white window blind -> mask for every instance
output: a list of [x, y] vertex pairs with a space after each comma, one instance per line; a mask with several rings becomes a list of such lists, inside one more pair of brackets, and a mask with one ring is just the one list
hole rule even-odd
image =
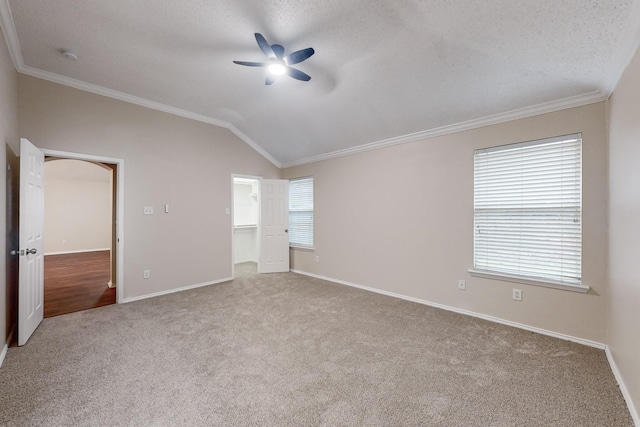
[[581, 206], [581, 134], [576, 134], [562, 137], [476, 150], [474, 154], [474, 270], [513, 275], [529, 279], [560, 283], [564, 285], [581, 285], [581, 257], [582, 235]]
[[314, 243], [313, 230], [314, 217], [313, 206], [313, 177], [306, 177], [297, 179], [290, 180], [289, 195], [289, 241], [291, 246], [312, 248]]

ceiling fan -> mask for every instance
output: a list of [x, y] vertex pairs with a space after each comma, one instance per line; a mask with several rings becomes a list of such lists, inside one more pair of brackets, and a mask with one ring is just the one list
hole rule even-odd
[[308, 48], [296, 51], [284, 56], [285, 49], [282, 45], [276, 44], [270, 45], [260, 33], [255, 33], [256, 40], [260, 48], [267, 58], [267, 62], [232, 61], [236, 64], [255, 67], [267, 67], [268, 73], [265, 82], [266, 85], [270, 85], [281, 75], [286, 73], [292, 78], [303, 81], [308, 81], [312, 78], [307, 74], [297, 69], [291, 67], [291, 65], [300, 63], [307, 59], [315, 53], [314, 48]]

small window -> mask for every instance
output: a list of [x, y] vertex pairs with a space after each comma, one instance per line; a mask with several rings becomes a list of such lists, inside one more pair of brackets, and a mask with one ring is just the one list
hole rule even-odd
[[290, 246], [305, 248], [313, 248], [314, 243], [313, 228], [314, 224], [313, 189], [313, 177], [306, 177], [290, 180], [289, 189], [289, 238]]
[[519, 278], [566, 289], [573, 287], [582, 289], [581, 266], [582, 228], [581, 195], [581, 134], [475, 150], [474, 157], [474, 273], [488, 272], [513, 278]]

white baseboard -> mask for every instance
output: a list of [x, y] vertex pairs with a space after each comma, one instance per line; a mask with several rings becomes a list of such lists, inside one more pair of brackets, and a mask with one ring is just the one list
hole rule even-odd
[[635, 407], [609, 348], [606, 344], [601, 343], [576, 337], [551, 331], [474, 312], [407, 296], [345, 281], [302, 271], [291, 269], [292, 272], [340, 284], [376, 293], [422, 304], [470, 316], [479, 318], [493, 322], [506, 325], [557, 338], [604, 350], [609, 363], [632, 418], [636, 426], [640, 427], [640, 417]]
[[292, 272], [348, 286], [357, 288], [376, 293], [401, 299], [454, 312], [517, 328], [561, 339], [604, 350], [606, 346], [605, 344], [589, 340], [547, 330], [515, 322], [487, 315], [442, 304], [403, 295], [341, 280], [297, 270], [290, 270]]
[[607, 358], [613, 373], [627, 406], [636, 427], [640, 427], [640, 417], [634, 405], [628, 390], [624, 381], [619, 371], [616, 363], [611, 352], [609, 347], [606, 345], [605, 351]]
[[0, 368], [1, 368], [5, 358], [8, 351], [9, 344], [7, 342], [2, 349], [2, 350], [0, 353]]
[[126, 298], [122, 299], [122, 303], [127, 303], [146, 299], [188, 290], [221, 283], [233, 280], [233, 277], [221, 279], [214, 281], [201, 283], [197, 284], [189, 285], [184, 287], [172, 289], [134, 297]]
[[97, 249], [88, 249], [71, 251], [53, 252], [49, 252], [44, 254], [45, 256], [50, 255], [74, 254], [77, 253], [98, 252], [103, 251], [109, 251], [112, 249], [110, 248], [99, 248]]
[[6, 342], [2, 349], [0, 353], [0, 368], [2, 367], [3, 363], [8, 351], [9, 346], [13, 338], [14, 334], [16, 330], [15, 324], [11, 331], [8, 335]]
[[234, 265], [237, 264], [245, 263], [250, 262], [256, 263], [259, 261], [256, 259], [242, 259], [240, 260], [234, 260]]

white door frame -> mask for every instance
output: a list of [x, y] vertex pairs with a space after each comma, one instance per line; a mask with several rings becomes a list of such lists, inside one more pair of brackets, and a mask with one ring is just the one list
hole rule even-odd
[[117, 303], [120, 304], [124, 302], [124, 276], [123, 272], [124, 260], [124, 224], [123, 220], [124, 216], [124, 160], [122, 159], [68, 152], [39, 148], [46, 156], [64, 159], [70, 159], [113, 164], [117, 164], [117, 178], [116, 201], [117, 205], [116, 216], [116, 244], [118, 245], [116, 249], [116, 287]]
[[[242, 174], [231, 173], [231, 206], [230, 211], [231, 215], [230, 219], [231, 227], [231, 269], [232, 273], [231, 277], [235, 279], [235, 263], [234, 228], [234, 213], [235, 193], [234, 178], [239, 178], [252, 179], [258, 181], [258, 220], [257, 237], [259, 240], [260, 224], [260, 215], [261, 203], [260, 199], [261, 189], [261, 182], [264, 177]], [[257, 243], [258, 259], [260, 256], [260, 247], [259, 242]]]

